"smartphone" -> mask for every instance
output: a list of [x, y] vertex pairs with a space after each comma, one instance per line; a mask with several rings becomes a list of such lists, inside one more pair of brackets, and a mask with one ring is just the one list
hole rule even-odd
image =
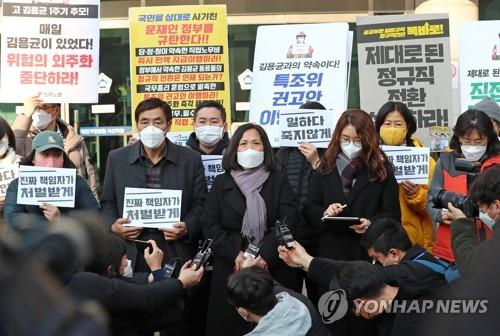
[[323, 221], [329, 222], [327, 221], [337, 222], [341, 222], [346, 224], [353, 225], [360, 224], [361, 222], [359, 217], [343, 217], [334, 216], [330, 217], [325, 217], [324, 216]]
[[141, 250], [142, 251], [144, 251], [148, 246], [150, 249], [150, 253], [152, 252], [153, 248], [152, 244], [148, 243], [147, 241], [135, 239], [134, 241], [138, 246]]

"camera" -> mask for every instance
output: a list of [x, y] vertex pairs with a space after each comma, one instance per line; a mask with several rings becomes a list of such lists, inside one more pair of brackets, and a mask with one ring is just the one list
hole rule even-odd
[[474, 201], [468, 196], [466, 196], [452, 192], [449, 192], [443, 189], [441, 189], [431, 193], [431, 199], [433, 203], [435, 208], [448, 208], [448, 203], [450, 203], [455, 207], [461, 210], [468, 217], [477, 217], [479, 214], [479, 210]]
[[[479, 209], [471, 198], [457, 193], [447, 191], [443, 189], [437, 190], [430, 190], [431, 196], [431, 200], [435, 208], [448, 208], [448, 203], [451, 203], [455, 207], [461, 210], [468, 217], [475, 217], [479, 216]], [[481, 165], [480, 162], [472, 162], [462, 158], [457, 158], [455, 161], [455, 168], [457, 171], [464, 172], [467, 174], [468, 185], [470, 185], [480, 173], [480, 169]]]
[[275, 223], [275, 225], [276, 237], [279, 245], [284, 246], [289, 249], [293, 248], [293, 246], [292, 242], [295, 240], [290, 230], [286, 224], [286, 219], [284, 219], [281, 223], [278, 219]]
[[204, 267], [207, 263], [209, 259], [212, 254], [211, 246], [212, 244], [212, 239], [208, 239], [201, 245], [200, 245], [199, 249], [194, 259], [193, 260], [193, 264], [196, 265], [196, 269], [197, 271], [200, 267]]

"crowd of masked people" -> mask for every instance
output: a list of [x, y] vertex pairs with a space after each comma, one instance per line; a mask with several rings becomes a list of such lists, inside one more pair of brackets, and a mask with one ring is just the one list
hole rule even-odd
[[[46, 103], [37, 96], [29, 98], [11, 126], [0, 117], [0, 168], [12, 164], [77, 169], [74, 210], [45, 203], [38, 205], [17, 205], [18, 180], [11, 182], [0, 205], [3, 212], [2, 235], [22, 246], [34, 246], [50, 232], [52, 227], [95, 214], [99, 220], [103, 242], [92, 260], [74, 264], [55, 275], [59, 285], [75, 302], [90, 300], [98, 302], [108, 314], [110, 331], [117, 335], [252, 335], [412, 335], [461, 333], [486, 329], [495, 324], [495, 285], [500, 281], [497, 254], [500, 250], [496, 225], [500, 218], [500, 107], [488, 97], [458, 117], [447, 150], [429, 161], [429, 183], [397, 182], [392, 165], [380, 145], [423, 147], [416, 135], [417, 127], [413, 113], [402, 102], [388, 102], [379, 109], [374, 121], [364, 110], [350, 109], [341, 114], [327, 149], [317, 149], [313, 143], [300, 143], [298, 147], [273, 149], [264, 128], [254, 123], [242, 124], [229, 139], [224, 106], [214, 101], [200, 102], [193, 113], [193, 132], [184, 147], [174, 144], [166, 136], [172, 125], [172, 110], [167, 103], [154, 97], [140, 102], [133, 113], [139, 134], [126, 145], [109, 152], [101, 194], [97, 195], [94, 171], [85, 143], [72, 127], [59, 118], [60, 105]], [[125, 187], [182, 190], [180, 221], [169, 228], [155, 229], [130, 226], [130, 221], [123, 217]], [[369, 303], [454, 298], [490, 298], [489, 311], [481, 316], [414, 314], [370, 309]], [[208, 193], [201, 155], [221, 155], [224, 172], [217, 177]], [[201, 267], [192, 261], [202, 242], [210, 238], [211, 259]], [[285, 223], [294, 238], [285, 244], [276, 237], [277, 223]], [[301, 109], [326, 109], [319, 102], [306, 102]], [[327, 301], [336, 292], [337, 301]], [[461, 166], [473, 167], [466, 172]]]

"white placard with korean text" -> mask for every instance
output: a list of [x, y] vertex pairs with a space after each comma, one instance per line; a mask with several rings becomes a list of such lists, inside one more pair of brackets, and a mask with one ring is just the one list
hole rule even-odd
[[123, 218], [129, 219], [130, 223], [125, 226], [130, 226], [150, 228], [172, 228], [174, 224], [180, 222], [182, 195], [182, 190], [157, 189], [141, 188], [133, 188], [127, 187], [125, 190], [123, 212]]
[[430, 151], [428, 147], [416, 147], [394, 146], [380, 146], [390, 161], [394, 166], [394, 174], [398, 183], [408, 180], [416, 184], [429, 184], [429, 165]]
[[223, 155], [202, 155], [202, 160], [204, 167], [207, 186], [208, 191], [210, 191], [216, 177], [221, 174], [224, 173], [224, 169], [222, 167], [222, 161]]
[[470, 108], [480, 101], [485, 97], [489, 97], [500, 104], [500, 21], [487, 20], [489, 21], [461, 22], [459, 31], [460, 35], [460, 89], [461, 107], [460, 112], [463, 112]]
[[10, 165], [6, 165], [0, 168], [0, 198], [5, 197], [7, 190], [8, 187], [11, 181], [18, 177], [19, 165], [17, 164], [12, 164]]
[[17, 201], [18, 204], [31, 205], [39, 205], [42, 203], [47, 203], [59, 207], [63, 207], [74, 208], [75, 204], [76, 173], [76, 169], [27, 166], [20, 165], [19, 170], [19, 175]]
[[280, 114], [280, 140], [279, 145], [286, 147], [297, 147], [300, 143], [305, 142], [312, 143], [318, 148], [327, 148], [332, 139], [333, 131], [340, 115], [338, 111], [330, 110], [310, 110], [303, 109], [299, 110], [283, 111]]
[[27, 96], [40, 92], [43, 100], [49, 103], [98, 103], [99, 48], [99, 0], [64, 0], [56, 1], [4, 0], [2, 6], [3, 15], [2, 22], [0, 101], [12, 103], [23, 102]]
[[[347, 23], [324, 23], [320, 24], [307, 24], [260, 26], [257, 32], [253, 70], [253, 78], [250, 102], [249, 120], [263, 126], [267, 133], [272, 146], [278, 148], [280, 141], [280, 113], [296, 108], [308, 101], [318, 101], [328, 109], [336, 109], [335, 112], [343, 112], [347, 107], [348, 63], [350, 65], [352, 37]], [[334, 43], [324, 43], [326, 37]]]

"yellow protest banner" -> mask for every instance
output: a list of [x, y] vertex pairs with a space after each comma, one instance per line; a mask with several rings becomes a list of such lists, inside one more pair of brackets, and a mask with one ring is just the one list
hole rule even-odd
[[156, 97], [168, 102], [172, 108], [173, 116], [172, 131], [192, 131], [192, 117], [195, 106], [201, 101], [216, 100], [226, 108], [229, 125], [230, 121], [230, 103], [226, 5], [207, 5], [205, 6], [166, 6], [129, 8], [130, 32], [130, 62], [132, 110], [144, 99]]

